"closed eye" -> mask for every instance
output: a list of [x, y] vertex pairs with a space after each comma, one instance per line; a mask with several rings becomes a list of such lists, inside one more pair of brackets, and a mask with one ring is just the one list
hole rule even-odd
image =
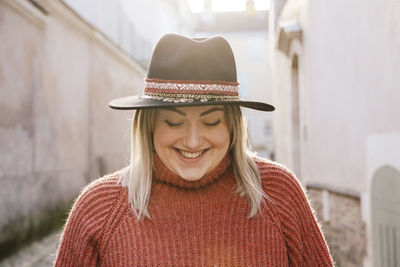
[[173, 127], [177, 127], [183, 124], [182, 122], [178, 123], [174, 123], [167, 120], [164, 121], [168, 126]]
[[212, 127], [210, 126], [215, 126], [219, 124], [220, 123], [220, 119], [217, 120], [217, 121], [210, 123], [208, 123], [204, 122], [204, 125], [208, 126]]

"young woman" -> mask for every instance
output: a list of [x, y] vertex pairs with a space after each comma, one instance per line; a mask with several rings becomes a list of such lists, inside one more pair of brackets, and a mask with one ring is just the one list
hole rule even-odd
[[333, 266], [328, 249], [300, 183], [291, 172], [279, 164], [256, 157], [250, 152], [240, 106], [265, 111], [273, 111], [274, 107], [265, 103], [241, 100], [238, 95], [238, 83], [236, 79], [236, 67], [232, 51], [226, 40], [221, 37], [206, 39], [190, 39], [182, 36], [170, 34], [163, 37], [155, 47], [149, 67], [143, 96], [127, 97], [110, 102], [111, 107], [117, 109], [136, 109], [132, 130], [131, 162], [128, 168], [94, 181], [84, 189], [74, 205], [64, 230], [55, 266], [286, 266]]

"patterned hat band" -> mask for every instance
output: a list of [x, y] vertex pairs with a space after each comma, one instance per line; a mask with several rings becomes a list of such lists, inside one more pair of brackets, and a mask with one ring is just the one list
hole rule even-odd
[[145, 81], [144, 95], [147, 97], [168, 102], [186, 102], [190, 103], [196, 100], [203, 102], [206, 102], [211, 99], [230, 101], [233, 100], [239, 100], [238, 89], [239, 91], [239, 82], [213, 81], [182, 81], [155, 79], [146, 78]]

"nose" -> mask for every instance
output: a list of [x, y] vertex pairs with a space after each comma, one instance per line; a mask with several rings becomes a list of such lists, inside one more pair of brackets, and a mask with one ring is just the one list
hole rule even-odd
[[187, 131], [186, 129], [185, 135], [183, 139], [183, 145], [187, 148], [193, 150], [200, 147], [201, 146], [204, 139], [203, 138], [201, 133], [196, 124], [191, 124], [193, 125], [188, 126]]

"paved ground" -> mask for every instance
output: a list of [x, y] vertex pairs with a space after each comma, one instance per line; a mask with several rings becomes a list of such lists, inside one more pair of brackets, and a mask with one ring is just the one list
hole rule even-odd
[[56, 251], [59, 243], [61, 232], [56, 232], [46, 237], [41, 240], [35, 242], [29, 246], [22, 249], [14, 255], [0, 262], [0, 267], [28, 267], [32, 266], [37, 267], [44, 267], [53, 266], [56, 254]]

